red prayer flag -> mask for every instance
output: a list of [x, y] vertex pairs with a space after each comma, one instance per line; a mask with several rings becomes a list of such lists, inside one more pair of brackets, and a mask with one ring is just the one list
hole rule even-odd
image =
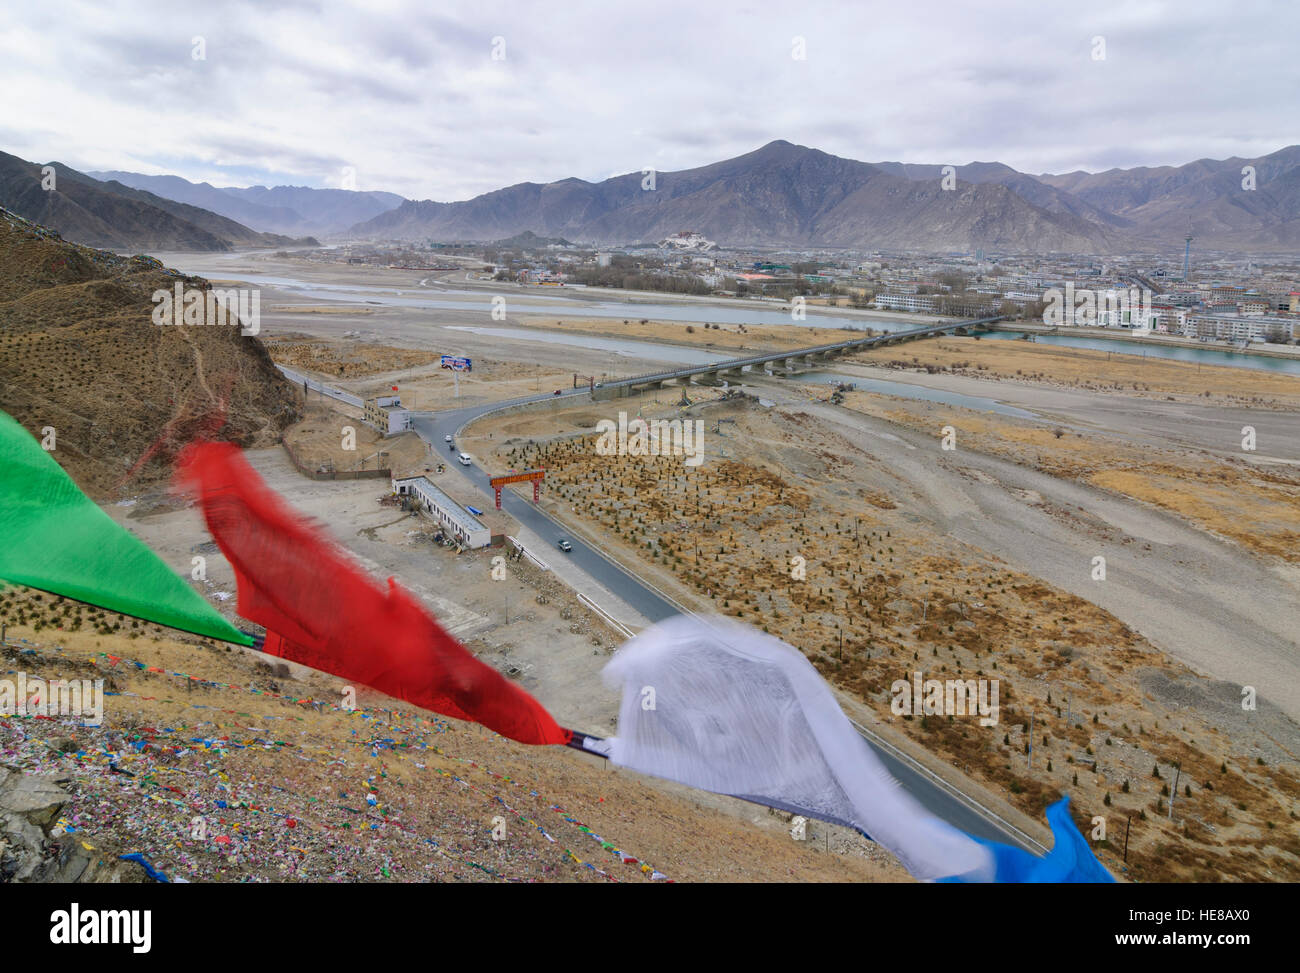
[[416, 598], [390, 578], [385, 591], [319, 528], [310, 525], [267, 487], [233, 443], [202, 443], [188, 447], [180, 462], [182, 480], [197, 488], [208, 528], [236, 572], [239, 614], [268, 628], [264, 651], [368, 686], [446, 716], [479, 723], [507, 737], [529, 744], [563, 744], [572, 738], [533, 697], [476, 658], [443, 629]]

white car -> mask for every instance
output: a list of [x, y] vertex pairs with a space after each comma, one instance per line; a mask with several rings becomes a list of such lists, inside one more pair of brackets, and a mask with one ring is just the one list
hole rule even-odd
[[458, 456], [458, 460], [461, 465], [468, 466], [472, 464], [472, 459], [470, 455], [462, 452]]
[[453, 437], [450, 435], [444, 435], [444, 443], [450, 443], [453, 441]]

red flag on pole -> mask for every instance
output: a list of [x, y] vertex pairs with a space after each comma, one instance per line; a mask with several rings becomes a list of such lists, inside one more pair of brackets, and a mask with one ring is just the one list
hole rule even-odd
[[563, 744], [572, 738], [537, 701], [490, 666], [479, 661], [442, 628], [417, 599], [390, 579], [385, 591], [319, 528], [311, 526], [266, 486], [236, 447], [228, 443], [204, 443], [189, 447], [181, 459], [182, 480], [197, 488], [208, 528], [237, 573], [239, 614], [268, 628], [265, 651], [370, 687], [447, 716], [479, 723], [507, 737], [529, 744]]

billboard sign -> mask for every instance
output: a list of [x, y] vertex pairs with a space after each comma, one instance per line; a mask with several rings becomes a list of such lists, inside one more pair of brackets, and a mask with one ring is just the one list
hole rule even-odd
[[472, 360], [469, 358], [446, 355], [441, 355], [441, 367], [445, 369], [450, 369], [456, 371], [472, 371]]

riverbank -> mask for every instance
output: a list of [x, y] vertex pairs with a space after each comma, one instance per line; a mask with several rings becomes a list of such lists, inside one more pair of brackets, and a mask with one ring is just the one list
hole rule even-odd
[[863, 329], [902, 330], [944, 320], [936, 316], [823, 305], [809, 300], [802, 320], [794, 319], [791, 304], [775, 299], [686, 295], [614, 289], [538, 287], [470, 278], [464, 271], [438, 273], [327, 262], [281, 253], [210, 254], [206, 253], [156, 253], [166, 266], [212, 280], [238, 281], [268, 290], [277, 289], [313, 304], [334, 301], [359, 305], [468, 313], [495, 313], [502, 300], [509, 315], [525, 313], [580, 317], [657, 318], [701, 325], [705, 322]]
[[912, 373], [958, 375], [976, 379], [996, 391], [983, 393], [1002, 398], [1005, 386], [1026, 384], [1163, 401], [1193, 402], [1232, 407], [1291, 411], [1300, 410], [1300, 374], [1190, 362], [1060, 344], [943, 336], [857, 352], [834, 366], [838, 371], [854, 361]]

